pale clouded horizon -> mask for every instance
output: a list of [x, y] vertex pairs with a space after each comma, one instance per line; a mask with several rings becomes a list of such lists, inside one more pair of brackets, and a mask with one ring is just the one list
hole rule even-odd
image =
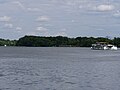
[[102, 37], [110, 36], [113, 37], [119, 37], [120, 35], [120, 8], [120, 1], [118, 0], [99, 0], [101, 1], [95, 0], [0, 0], [0, 27], [0, 38], [18, 39], [19, 38], [25, 35], [29, 35], [46, 36], [54, 36], [59, 35], [71, 37], [85, 36]]

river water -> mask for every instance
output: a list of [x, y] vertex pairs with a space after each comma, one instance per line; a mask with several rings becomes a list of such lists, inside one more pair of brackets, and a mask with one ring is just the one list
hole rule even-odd
[[92, 50], [89, 48], [79, 48], [57, 47], [0, 47], [0, 90], [120, 90], [120, 50], [115, 51], [107, 50]]

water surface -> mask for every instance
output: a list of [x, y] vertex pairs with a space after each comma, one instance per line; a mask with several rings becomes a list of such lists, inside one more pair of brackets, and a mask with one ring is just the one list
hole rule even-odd
[[46, 48], [40, 47], [0, 47], [0, 90], [120, 90], [120, 50], [115, 51], [107, 50], [92, 50], [89, 48], [80, 48], [54, 47], [44, 47]]

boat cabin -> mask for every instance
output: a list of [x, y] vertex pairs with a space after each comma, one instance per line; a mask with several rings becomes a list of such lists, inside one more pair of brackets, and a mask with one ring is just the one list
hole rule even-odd
[[96, 50], [117, 50], [117, 47], [111, 44], [109, 44], [106, 42], [96, 42], [96, 44], [92, 44], [91, 49]]

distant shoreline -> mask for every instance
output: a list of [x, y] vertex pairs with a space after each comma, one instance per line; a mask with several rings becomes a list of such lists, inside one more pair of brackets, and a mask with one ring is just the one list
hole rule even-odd
[[120, 38], [118, 37], [114, 37], [116, 38], [112, 39], [101, 37], [96, 37], [98, 38], [92, 37], [80, 37], [72, 38], [60, 36], [53, 37], [49, 37], [35, 36], [26, 36], [19, 38], [19, 40], [10, 40], [0, 39], [0, 46], [18, 46], [33, 47], [91, 47], [91, 44], [98, 42], [105, 42], [118, 46], [116, 47], [120, 47]]

